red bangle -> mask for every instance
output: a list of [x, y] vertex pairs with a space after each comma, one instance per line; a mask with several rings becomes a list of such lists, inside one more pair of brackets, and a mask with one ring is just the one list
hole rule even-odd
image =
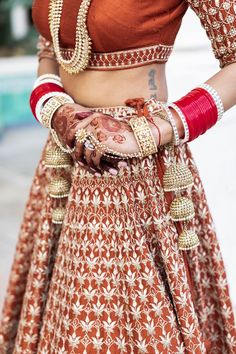
[[37, 103], [41, 97], [50, 92], [65, 92], [63, 88], [60, 86], [56, 84], [50, 83], [45, 83], [43, 84], [42, 84], [33, 90], [30, 97], [30, 106], [33, 114], [36, 118], [36, 113], [35, 111]]
[[216, 124], [218, 116], [217, 108], [213, 98], [207, 91], [201, 88], [196, 88], [179, 100], [174, 103], [180, 108], [184, 115], [189, 129], [189, 141], [196, 139], [200, 135], [204, 133], [214, 125]]

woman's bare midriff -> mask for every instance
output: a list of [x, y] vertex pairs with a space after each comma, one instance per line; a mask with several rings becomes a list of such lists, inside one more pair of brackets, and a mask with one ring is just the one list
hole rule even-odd
[[111, 71], [85, 70], [77, 75], [71, 75], [60, 69], [60, 74], [64, 88], [69, 95], [78, 103], [87, 107], [103, 107], [121, 105], [129, 98], [133, 98], [142, 97], [146, 99], [153, 97], [157, 98], [158, 100], [165, 101], [167, 100], [167, 88], [165, 72], [165, 64], [152, 64], [130, 69]]

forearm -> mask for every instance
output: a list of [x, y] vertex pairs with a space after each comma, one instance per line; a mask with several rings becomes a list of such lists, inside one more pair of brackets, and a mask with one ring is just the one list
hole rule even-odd
[[236, 63], [232, 63], [222, 69], [207, 81], [207, 83], [213, 87], [218, 93], [220, 96], [224, 106], [225, 111], [226, 111], [236, 104]]
[[42, 58], [39, 62], [37, 74], [39, 76], [46, 74], [53, 74], [57, 75], [59, 74], [59, 70], [57, 62], [54, 60], [46, 58]]
[[[224, 111], [226, 111], [236, 104], [236, 84], [235, 86], [236, 78], [236, 63], [233, 63], [227, 66], [226, 66], [218, 72], [212, 77], [205, 82], [217, 91], [220, 97], [224, 107]], [[184, 134], [184, 128], [180, 118], [176, 111], [172, 109], [172, 113], [176, 122], [177, 127], [180, 138], [183, 138]]]

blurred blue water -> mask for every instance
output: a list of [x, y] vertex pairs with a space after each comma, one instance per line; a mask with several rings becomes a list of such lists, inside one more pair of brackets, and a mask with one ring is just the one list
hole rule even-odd
[[9, 75], [9, 76], [0, 77], [0, 132], [7, 128], [12, 127], [18, 125], [30, 124], [34, 124], [34, 119], [32, 119], [32, 114], [30, 110], [29, 103], [29, 97], [35, 77], [31, 75], [26, 76], [24, 75], [13, 76]]

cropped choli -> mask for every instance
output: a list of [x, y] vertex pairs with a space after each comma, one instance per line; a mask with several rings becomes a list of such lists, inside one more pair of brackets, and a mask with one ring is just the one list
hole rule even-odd
[[[131, 0], [116, 1], [112, 0], [92, 0], [87, 17], [87, 26], [89, 35], [92, 40], [92, 54], [89, 61], [88, 69], [114, 70], [139, 66], [155, 62], [166, 62], [170, 55], [185, 12], [189, 5], [198, 16], [210, 40], [215, 56], [220, 62], [221, 67], [236, 61], [236, 5], [235, 0]], [[64, 0], [60, 31], [60, 45], [65, 58], [69, 58], [73, 52], [76, 29], [76, 20], [81, 0]], [[50, 0], [35, 0], [33, 4], [33, 18], [35, 25], [39, 32], [47, 41], [51, 42], [48, 18]]]

